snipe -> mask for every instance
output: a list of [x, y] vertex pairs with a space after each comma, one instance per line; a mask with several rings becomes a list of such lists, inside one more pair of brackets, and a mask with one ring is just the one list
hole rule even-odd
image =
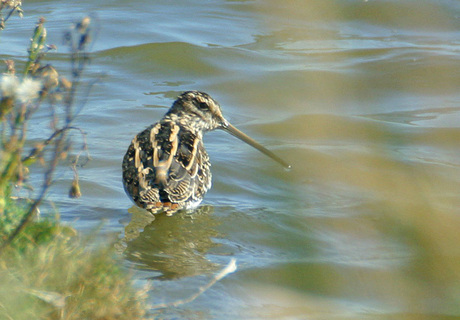
[[123, 159], [123, 182], [125, 190], [136, 205], [153, 213], [164, 211], [171, 213], [180, 209], [190, 209], [196, 207], [202, 200], [207, 191], [211, 188], [211, 175], [209, 158], [203, 144], [203, 133], [221, 128], [257, 149], [282, 165], [286, 168], [290, 167], [287, 163], [270, 151], [234, 127], [223, 117], [219, 104], [207, 94], [199, 91], [188, 91], [180, 95], [166, 114], [158, 123], [152, 125], [141, 132], [133, 139]]

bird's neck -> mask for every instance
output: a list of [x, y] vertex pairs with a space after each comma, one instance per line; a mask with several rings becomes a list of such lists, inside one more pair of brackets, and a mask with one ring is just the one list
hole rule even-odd
[[196, 134], [202, 136], [203, 133], [209, 130], [207, 124], [198, 116], [193, 114], [187, 113], [167, 113], [161, 121], [164, 122], [172, 122], [178, 125], [183, 128], [186, 128]]

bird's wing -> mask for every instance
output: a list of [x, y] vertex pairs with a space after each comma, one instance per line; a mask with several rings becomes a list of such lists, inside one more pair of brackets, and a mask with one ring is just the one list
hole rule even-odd
[[136, 168], [139, 187], [138, 191], [141, 202], [161, 202], [182, 203], [187, 201], [201, 199], [206, 191], [210, 188], [211, 180], [209, 158], [202, 144], [201, 138], [191, 131], [171, 121], [163, 121], [148, 128], [137, 135], [132, 144], [133, 154], [133, 164]]

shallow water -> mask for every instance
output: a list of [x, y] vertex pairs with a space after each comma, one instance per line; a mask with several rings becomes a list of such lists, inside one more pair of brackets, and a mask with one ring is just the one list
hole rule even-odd
[[[63, 29], [86, 13], [93, 13], [100, 26], [86, 80], [102, 78], [93, 88], [77, 124], [86, 131], [92, 160], [79, 171], [83, 197], [77, 200], [64, 198], [73, 173], [64, 168], [49, 198], [57, 203], [62, 219], [86, 233], [101, 225], [102, 234], [116, 234], [118, 251], [125, 257], [126, 266], [135, 269], [139, 285], [153, 280], [151, 303], [168, 302], [187, 297], [204, 284], [234, 256], [239, 268], [191, 303], [161, 312], [163, 318], [384, 319], [448, 319], [460, 316], [460, 192], [460, 63], [460, 2], [444, 0], [360, 1], [107, 1], [25, 1], [25, 18], [8, 20], [7, 29], [0, 34], [0, 58], [23, 60], [33, 26], [40, 15], [47, 18], [49, 42], [59, 44]], [[194, 89], [206, 91], [219, 101], [228, 120], [291, 163], [294, 169], [287, 171], [263, 155], [223, 132], [210, 132], [204, 140], [213, 165], [213, 187], [196, 213], [154, 218], [132, 207], [121, 185], [121, 160], [133, 136], [162, 116], [180, 92]], [[68, 70], [66, 50], [62, 48], [47, 59], [61, 70]], [[31, 137], [43, 136], [39, 129], [31, 128]]]

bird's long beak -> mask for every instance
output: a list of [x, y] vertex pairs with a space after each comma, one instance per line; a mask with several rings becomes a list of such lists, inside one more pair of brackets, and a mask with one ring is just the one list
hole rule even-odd
[[256, 141], [229, 123], [226, 120], [222, 126], [222, 129], [226, 131], [241, 140], [258, 150], [269, 157], [283, 166], [284, 168], [289, 169], [292, 167], [282, 159], [276, 155], [271, 151], [267, 149], [261, 145]]

